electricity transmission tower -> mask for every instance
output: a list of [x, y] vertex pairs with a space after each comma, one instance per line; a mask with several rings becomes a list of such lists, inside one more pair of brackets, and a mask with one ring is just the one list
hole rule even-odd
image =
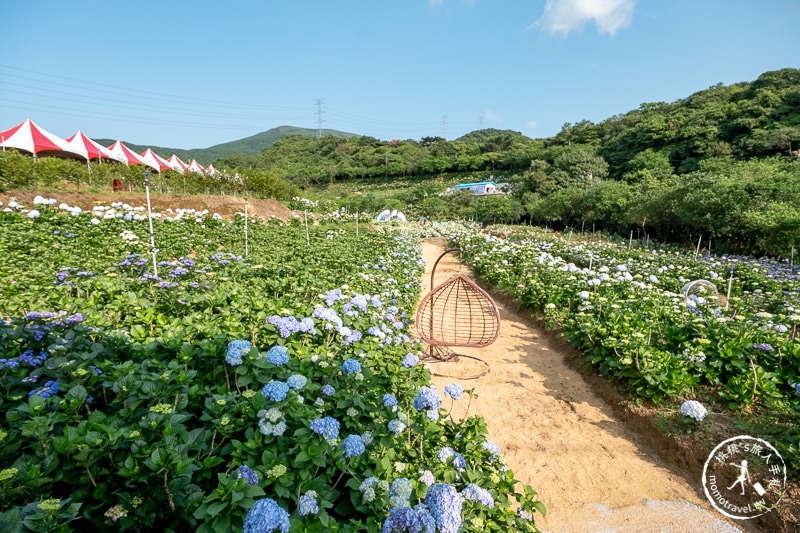
[[323, 135], [323, 131], [322, 127], [323, 123], [322, 115], [324, 112], [322, 106], [324, 103], [324, 99], [317, 99], [315, 102], [317, 109], [316, 113], [317, 119], [317, 138], [321, 138]]
[[442, 118], [442, 138], [446, 140], [446, 115], [443, 115]]

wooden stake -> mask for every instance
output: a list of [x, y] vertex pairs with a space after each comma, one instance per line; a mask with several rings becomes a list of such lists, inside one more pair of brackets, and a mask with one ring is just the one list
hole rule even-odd
[[726, 307], [725, 305], [726, 311], [729, 307], [729, 302], [731, 293], [733, 278], [734, 267], [732, 265], [730, 272], [730, 274], [728, 286], [726, 300]]
[[702, 239], [702, 235], [700, 235], [700, 238], [699, 238], [694, 259], [697, 259], [699, 252], [700, 247]]

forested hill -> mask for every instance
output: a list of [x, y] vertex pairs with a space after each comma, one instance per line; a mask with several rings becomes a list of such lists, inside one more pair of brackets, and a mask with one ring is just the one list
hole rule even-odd
[[[195, 159], [202, 164], [206, 166], [221, 157], [238, 154], [244, 157], [255, 156], [278, 140], [293, 135], [316, 137], [318, 130], [289, 126], [280, 126], [251, 136], [233, 141], [212, 146], [207, 148], [185, 149], [139, 145], [122, 142], [139, 154], [149, 147], [156, 153], [165, 158], [174, 153], [183, 160], [188, 163], [191, 159]], [[353, 134], [331, 129], [324, 129], [322, 134], [340, 138], [357, 137]], [[109, 146], [116, 141], [110, 139], [95, 139], [100, 145]]]
[[597, 124], [587, 121], [565, 125], [560, 133], [551, 138], [534, 140], [519, 133], [505, 130], [479, 130], [449, 142], [439, 137], [425, 137], [419, 140], [382, 141], [369, 137], [334, 138], [290, 137], [282, 139], [257, 156], [224, 158], [214, 164], [236, 168], [253, 167], [280, 171], [287, 178], [300, 185], [350, 178], [441, 174], [448, 172], [473, 172], [482, 171], [513, 174], [529, 170], [533, 161], [541, 160], [553, 162], [561, 150], [580, 147], [602, 157], [608, 166], [607, 177], [619, 178], [634, 165], [637, 155], [649, 150], [667, 158], [673, 170], [680, 173], [696, 170], [703, 159], [724, 156], [742, 159], [788, 153], [800, 147], [800, 69], [784, 69], [764, 73], [756, 80], [727, 86], [719, 84], [674, 102], [644, 103], [637, 109], [607, 119]]

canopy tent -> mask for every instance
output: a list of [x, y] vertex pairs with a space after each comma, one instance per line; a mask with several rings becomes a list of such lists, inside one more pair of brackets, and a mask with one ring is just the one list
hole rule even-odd
[[144, 163], [140, 156], [139, 156], [119, 141], [117, 141], [107, 149], [112, 153], [114, 159], [129, 166], [133, 164], [138, 165], [143, 165]]
[[214, 164], [210, 164], [205, 170], [206, 173], [212, 176], [219, 176], [219, 171], [212, 165]]
[[187, 168], [188, 168], [188, 170], [194, 173], [201, 174], [205, 174], [205, 170], [197, 161], [193, 159], [189, 164]]
[[166, 160], [167, 162], [173, 170], [183, 173], [187, 168], [189, 166], [174, 154]]
[[28, 118], [22, 123], [8, 130], [0, 132], [0, 145], [3, 149], [12, 148], [38, 156], [52, 156], [79, 159], [88, 159], [88, 154], [86, 149], [76, 145], [72, 145], [63, 139], [40, 128]]
[[94, 141], [79, 130], [79, 131], [65, 141], [73, 146], [81, 147], [86, 150], [88, 155], [87, 159], [100, 159], [104, 158], [109, 159], [115, 159], [112, 153], [107, 149]]
[[397, 210], [392, 210], [386, 209], [380, 213], [377, 218], [377, 221], [385, 222], [386, 221], [406, 221], [406, 217], [401, 211]]
[[167, 161], [156, 154], [149, 148], [140, 155], [141, 159], [145, 165], [153, 169], [157, 172], [161, 172], [172, 168], [171, 166]]

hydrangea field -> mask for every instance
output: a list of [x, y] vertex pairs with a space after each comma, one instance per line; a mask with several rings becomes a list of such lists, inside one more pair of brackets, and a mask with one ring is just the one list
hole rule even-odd
[[[474, 416], [455, 422], [447, 415], [455, 402], [469, 402], [475, 395], [454, 385], [437, 392], [409, 330], [420, 290], [421, 261], [417, 239], [398, 233], [361, 231], [357, 239], [353, 223], [333, 222], [312, 227], [308, 245], [302, 224], [249, 221], [247, 258], [242, 215], [232, 222], [193, 211], [170, 213], [155, 220], [156, 266], [151, 258], [147, 215], [127, 205], [100, 206], [91, 213], [43, 202], [30, 211], [15, 205], [0, 216], [0, 411], [0, 529], [19, 531], [115, 530], [287, 532], [355, 531], [536, 531], [533, 514], [545, 512], [532, 489], [519, 483], [488, 436], [484, 420]], [[760, 328], [750, 342], [772, 343], [774, 352], [747, 351], [774, 383], [772, 390], [759, 383], [757, 394], [791, 395], [784, 375], [760, 360], [779, 356], [796, 362], [797, 352], [788, 348], [788, 334]], [[495, 243], [480, 242], [492, 258], [502, 253]], [[723, 364], [717, 377], [727, 383], [728, 368]], [[717, 354], [707, 347], [709, 363]]]
[[[778, 415], [785, 423], [778, 445], [787, 463], [800, 472], [800, 415], [800, 341], [797, 336], [800, 325], [800, 269], [787, 262], [729, 256], [703, 256], [651, 246], [587, 238], [569, 238], [546, 231], [521, 228], [507, 238], [487, 235], [474, 228], [449, 231], [452, 244], [464, 248], [464, 258], [481, 277], [545, 319], [549, 327], [557, 327], [585, 354], [594, 368], [624, 385], [634, 396], [660, 402], [707, 396], [724, 410], [744, 412], [760, 409]], [[710, 295], [686, 298], [681, 289], [692, 280], [709, 280], [717, 286], [721, 299]], [[693, 400], [684, 407], [684, 413], [699, 421], [705, 417], [705, 407]], [[724, 303], [730, 282], [730, 300]]]

